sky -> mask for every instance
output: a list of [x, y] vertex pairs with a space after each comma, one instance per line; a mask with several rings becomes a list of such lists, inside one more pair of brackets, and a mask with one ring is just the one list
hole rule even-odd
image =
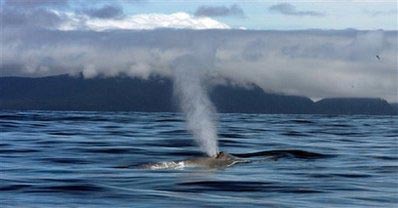
[[343, 29], [347, 28], [366, 29], [374, 29], [397, 30], [397, 5], [396, 1], [343, 1], [339, 0], [335, 1], [282, 1], [278, 0], [274, 1], [225, 1], [217, 0], [210, 3], [203, 3], [207, 1], [171, 1], [147, 1], [147, 3], [140, 2], [139, 6], [130, 4], [126, 9], [126, 13], [164, 13], [168, 14], [182, 11], [193, 15], [198, 12], [205, 11], [214, 19], [227, 24], [233, 28], [243, 28], [261, 30], [280, 30], [303, 29], [313, 28], [322, 29]]
[[164, 20], [168, 16], [178, 13], [183, 13], [190, 16], [189, 20], [193, 21], [198, 17], [208, 17], [229, 27], [237, 29], [270, 30], [324, 29], [343, 29], [352, 28], [364, 30], [374, 30], [378, 29], [389, 30], [397, 30], [397, 1], [373, 0], [351, 0], [343, 1], [339, 0], [323, 1], [287, 1], [275, 0], [229, 1], [217, 0], [213, 1], [191, 0], [100, 0], [93, 1], [77, 0], [1, 0], [2, 10], [6, 11], [10, 8], [17, 8], [25, 10], [31, 10], [40, 7], [53, 11], [71, 14], [86, 14], [92, 17], [102, 12], [109, 17], [119, 17], [119, 23], [122, 23], [121, 17], [130, 17], [138, 15], [163, 15]]
[[195, 58], [194, 63], [202, 63], [197, 69], [204, 71], [209, 79], [217, 83], [231, 82], [241, 85], [256, 84], [266, 91], [307, 96], [315, 100], [327, 97], [379, 97], [392, 102], [398, 102], [398, 66], [396, 58], [398, 54], [398, 21], [396, 1], [248, 1], [176, 1], [127, 0], [101, 1], [71, 0], [0, 0], [1, 10], [1, 45], [0, 76], [25, 76], [36, 77], [63, 74], [75, 75], [81, 73], [86, 77], [126, 75], [146, 79], [152, 76], [172, 77], [174, 61], [188, 55]]

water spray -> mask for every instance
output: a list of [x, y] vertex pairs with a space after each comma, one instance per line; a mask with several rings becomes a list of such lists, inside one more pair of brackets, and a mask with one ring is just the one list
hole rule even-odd
[[192, 133], [195, 140], [198, 144], [202, 151], [204, 151], [207, 155], [212, 157], [216, 156], [219, 151], [218, 146], [216, 124], [215, 113], [215, 109], [208, 96], [203, 84], [204, 72], [203, 65], [193, 56], [186, 55], [175, 60], [173, 64], [174, 88], [174, 93], [179, 101], [181, 109], [185, 114], [188, 130]]

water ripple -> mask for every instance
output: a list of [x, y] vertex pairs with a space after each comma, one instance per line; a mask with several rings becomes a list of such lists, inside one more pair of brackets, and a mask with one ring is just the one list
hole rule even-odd
[[203, 156], [185, 127], [182, 114], [175, 113], [101, 112], [16, 111], [0, 111], [1, 138], [0, 143], [0, 200], [5, 207], [197, 207], [395, 207], [398, 203], [397, 135], [398, 117], [392, 116], [285, 115], [233, 114], [219, 114], [219, 138], [220, 149], [252, 161], [221, 169], [173, 169], [153, 171], [136, 167], [152, 162], [169, 161], [179, 161]]

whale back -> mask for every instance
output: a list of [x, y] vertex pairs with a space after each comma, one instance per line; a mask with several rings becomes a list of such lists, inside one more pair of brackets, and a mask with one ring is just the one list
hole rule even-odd
[[246, 160], [240, 159], [234, 156], [224, 152], [219, 152], [216, 156], [212, 157], [205, 157], [197, 158], [189, 160], [186, 160], [185, 163], [190, 165], [191, 166], [201, 167], [212, 168], [223, 168], [231, 166], [237, 163], [244, 162], [246, 162]]
[[290, 157], [302, 159], [317, 159], [329, 157], [333, 155], [328, 155], [300, 150], [287, 150], [274, 150], [255, 152], [251, 153], [229, 154], [224, 152], [220, 152], [216, 155], [212, 157], [198, 157], [185, 160], [177, 161], [171, 161], [155, 163], [151, 163], [138, 166], [145, 169], [180, 169], [188, 167], [204, 168], [213, 169], [222, 169], [234, 165], [238, 163], [246, 163], [252, 161], [247, 158], [265, 157], [269, 157], [275, 159], [286, 157]]
[[276, 150], [262, 151], [250, 153], [246, 153], [234, 154], [233, 155], [240, 158], [263, 157], [273, 157], [277, 158], [286, 157], [290, 157], [302, 159], [316, 159], [329, 157], [332, 155], [327, 155], [318, 153], [305, 151], [301, 150], [288, 149], [286, 150]]

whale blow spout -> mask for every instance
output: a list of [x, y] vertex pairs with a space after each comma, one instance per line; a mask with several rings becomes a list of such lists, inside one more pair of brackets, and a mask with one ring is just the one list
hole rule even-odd
[[194, 139], [199, 146], [201, 150], [209, 156], [214, 156], [219, 152], [218, 147], [218, 142], [216, 118], [216, 110], [209, 98], [207, 93], [207, 89], [205, 83], [206, 74], [201, 68], [206, 68], [199, 59], [192, 55], [185, 55], [175, 60], [173, 65], [174, 73], [173, 72], [174, 93], [179, 102], [181, 109], [184, 113], [188, 130], [192, 133]]

